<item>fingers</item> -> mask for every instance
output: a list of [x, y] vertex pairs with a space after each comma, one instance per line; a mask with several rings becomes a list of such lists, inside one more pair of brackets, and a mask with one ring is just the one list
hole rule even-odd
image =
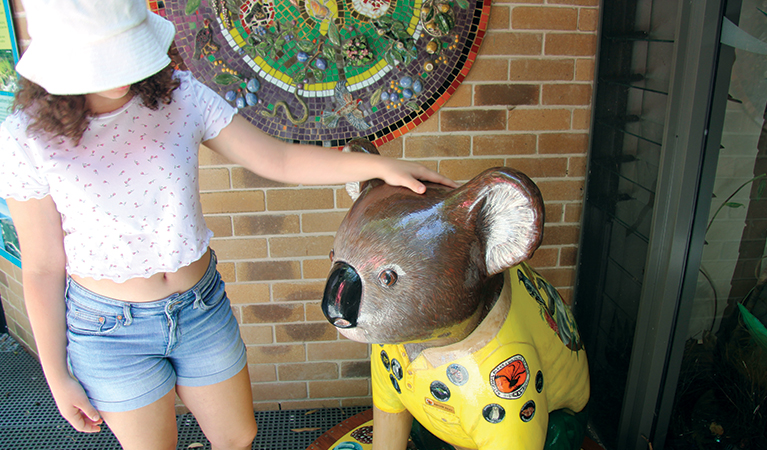
[[[76, 430], [80, 432], [93, 433], [101, 431], [100, 426], [103, 422], [96, 411], [94, 415], [85, 414], [82, 410], [75, 407], [70, 413], [70, 415], [63, 416], [72, 426]], [[90, 409], [94, 409], [91, 406]]]
[[71, 394], [70, 401], [62, 405], [58, 405], [62, 416], [78, 431], [88, 433], [92, 433], [101, 431], [100, 426], [103, 422], [98, 411], [92, 405], [84, 393], [75, 392]]
[[426, 191], [426, 187], [422, 181], [426, 181], [444, 185], [451, 188], [457, 188], [458, 184], [452, 180], [418, 163], [414, 162], [395, 159], [383, 159], [387, 164], [387, 170], [390, 174], [383, 179], [387, 184], [405, 187], [418, 194], [422, 194]]
[[457, 183], [451, 179], [439, 174], [435, 172], [430, 172], [432, 176], [428, 178], [422, 178], [422, 179], [447, 186], [453, 188], [460, 187]]
[[[452, 188], [457, 188], [458, 184], [454, 181], [438, 173], [423, 166], [420, 166], [422, 170], [412, 175], [419, 180], [427, 181], [439, 184]], [[424, 189], [420, 191], [413, 189], [415, 191], [419, 193], [425, 192], [425, 186]], [[420, 182], [419, 185], [423, 186]]]

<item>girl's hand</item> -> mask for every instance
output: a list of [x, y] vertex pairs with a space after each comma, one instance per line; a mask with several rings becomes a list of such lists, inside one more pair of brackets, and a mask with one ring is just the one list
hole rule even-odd
[[452, 180], [418, 163], [396, 159], [381, 157], [385, 161], [383, 173], [380, 177], [388, 184], [394, 186], [400, 186], [408, 188], [417, 193], [422, 194], [426, 191], [426, 186], [420, 181], [427, 181], [447, 186], [455, 189], [459, 185]]
[[62, 416], [79, 432], [92, 433], [101, 431], [100, 426], [103, 422], [98, 412], [90, 402], [84, 390], [77, 380], [67, 376], [66, 379], [58, 381], [55, 384], [51, 384], [51, 390], [57, 406]]

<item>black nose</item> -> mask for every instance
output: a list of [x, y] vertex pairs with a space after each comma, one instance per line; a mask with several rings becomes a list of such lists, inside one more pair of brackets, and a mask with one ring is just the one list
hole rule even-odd
[[333, 266], [327, 280], [322, 303], [322, 310], [327, 319], [335, 326], [339, 328], [351, 328], [356, 326], [361, 298], [362, 286], [361, 280], [358, 274], [354, 268], [347, 264], [342, 262], [337, 262]]

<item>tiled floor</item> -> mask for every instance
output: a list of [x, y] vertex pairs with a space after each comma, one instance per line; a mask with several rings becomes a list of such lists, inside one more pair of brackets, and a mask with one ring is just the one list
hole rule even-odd
[[[95, 434], [78, 433], [59, 415], [37, 360], [29, 354], [7, 334], [0, 334], [0, 450], [120, 450], [120, 445], [106, 426], [102, 427], [102, 432]], [[259, 430], [252, 449], [287, 450], [304, 450], [320, 435], [340, 422], [366, 409], [365, 407], [329, 409], [255, 412]], [[185, 450], [190, 448], [211, 449], [192, 414], [177, 416], [179, 435], [177, 450]], [[307, 428], [315, 431], [293, 431]], [[192, 445], [203, 443], [203, 447]]]

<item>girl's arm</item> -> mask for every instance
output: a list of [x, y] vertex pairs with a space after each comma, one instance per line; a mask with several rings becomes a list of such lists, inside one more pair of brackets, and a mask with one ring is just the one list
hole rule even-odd
[[239, 115], [235, 115], [233, 121], [219, 133], [217, 137], [205, 142], [205, 145], [233, 162], [241, 165], [259, 176], [284, 183], [313, 185], [322, 184], [335, 184], [379, 178], [391, 185], [406, 187], [418, 193], [424, 193], [425, 187], [419, 180], [428, 181], [454, 187], [458, 187], [453, 181], [417, 163], [361, 153], [349, 153], [316, 146], [288, 144], [266, 134]]
[[8, 198], [7, 202], [18, 235], [22, 256], [22, 277], [25, 303], [32, 328], [42, 368], [62, 416], [78, 431], [91, 432], [99, 431], [101, 420], [97, 411], [90, 403], [80, 384], [70, 376], [66, 360], [65, 277], [65, 258], [61, 218], [51, 197], [47, 196], [38, 200], [16, 201]]

